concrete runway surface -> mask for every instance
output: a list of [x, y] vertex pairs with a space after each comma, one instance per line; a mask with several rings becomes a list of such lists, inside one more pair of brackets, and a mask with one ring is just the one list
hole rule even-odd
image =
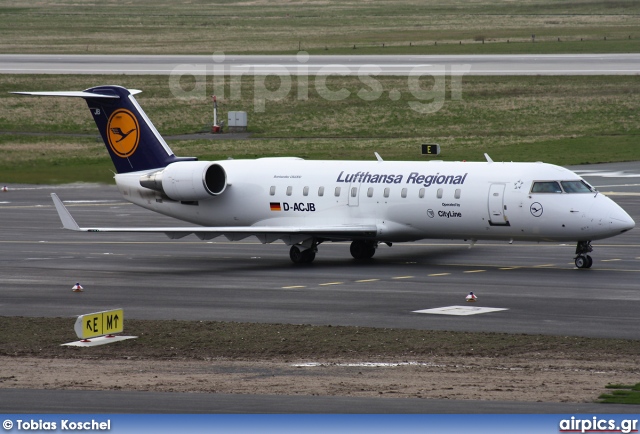
[[0, 54], [0, 74], [116, 74], [139, 75], [213, 75], [331, 75], [384, 75], [407, 76], [412, 74], [451, 75], [455, 76], [466, 75], [636, 75], [640, 73], [640, 53], [602, 54], [505, 55], [364, 55], [360, 56], [284, 55], [228, 55], [211, 53], [213, 55], [78, 55]]

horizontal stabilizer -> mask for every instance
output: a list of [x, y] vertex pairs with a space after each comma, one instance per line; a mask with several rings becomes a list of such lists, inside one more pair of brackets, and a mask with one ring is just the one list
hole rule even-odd
[[[72, 97], [91, 98], [98, 98], [119, 99], [120, 96], [113, 94], [102, 94], [90, 92], [82, 91], [50, 91], [46, 92], [10, 92], [13, 94], [23, 95], [38, 96]], [[133, 95], [137, 94], [141, 92], [140, 90], [129, 89], [129, 92]]]
[[20, 95], [41, 96], [71, 97], [90, 98], [103, 98], [117, 99], [121, 98], [117, 95], [113, 95], [97, 94], [88, 92], [80, 91], [57, 91], [55, 92], [11, 92], [11, 93]]

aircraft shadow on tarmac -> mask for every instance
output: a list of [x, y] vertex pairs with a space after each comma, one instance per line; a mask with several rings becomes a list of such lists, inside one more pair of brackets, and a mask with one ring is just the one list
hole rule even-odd
[[[224, 273], [272, 271], [280, 270], [287, 271], [294, 269], [306, 270], [313, 269], [366, 269], [383, 267], [389, 265], [396, 266], [400, 264], [420, 264], [426, 266], [433, 266], [436, 272], [440, 263], [454, 261], [464, 265], [467, 261], [470, 267], [477, 263], [477, 256], [487, 250], [480, 247], [474, 247], [474, 254], [470, 254], [468, 246], [459, 244], [402, 248], [389, 248], [385, 246], [380, 247], [375, 257], [367, 260], [358, 260], [350, 257], [348, 245], [346, 243], [343, 248], [323, 249], [321, 245], [315, 262], [307, 264], [294, 264], [290, 262], [285, 248], [275, 247], [266, 247], [269, 251], [255, 250], [249, 258], [236, 252], [221, 259], [200, 255], [182, 259], [179, 263], [193, 271]], [[180, 265], [175, 263], [170, 269], [164, 271], [173, 274]], [[282, 250], [282, 256], [277, 255]]]

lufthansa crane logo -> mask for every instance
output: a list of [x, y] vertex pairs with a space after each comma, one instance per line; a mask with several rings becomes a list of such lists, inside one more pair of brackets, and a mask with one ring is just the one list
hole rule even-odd
[[530, 209], [531, 214], [535, 217], [539, 217], [541, 216], [543, 212], [543, 208], [541, 204], [538, 202], [533, 202], [535, 203], [531, 204]]
[[113, 112], [109, 118], [107, 126], [107, 138], [112, 151], [120, 157], [125, 158], [130, 157], [136, 150], [139, 143], [139, 126], [138, 121], [134, 114], [128, 110], [124, 109], [118, 109]]

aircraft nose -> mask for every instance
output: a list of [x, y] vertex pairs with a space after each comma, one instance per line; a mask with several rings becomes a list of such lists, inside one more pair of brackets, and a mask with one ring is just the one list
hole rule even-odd
[[623, 209], [616, 205], [617, 209], [610, 213], [610, 217], [612, 229], [621, 232], [619, 233], [625, 232], [634, 228], [635, 226], [635, 222]]
[[616, 203], [606, 196], [600, 194], [596, 197], [596, 201], [593, 205], [590, 212], [591, 220], [590, 224], [594, 237], [607, 237], [614, 236], [627, 231], [635, 227], [635, 221]]

